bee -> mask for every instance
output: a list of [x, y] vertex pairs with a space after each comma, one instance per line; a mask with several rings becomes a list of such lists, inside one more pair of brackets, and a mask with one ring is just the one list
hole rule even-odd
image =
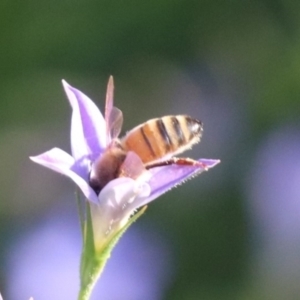
[[188, 150], [195, 144], [199, 142], [202, 135], [203, 127], [202, 122], [187, 115], [173, 115], [152, 119], [132, 129], [123, 137], [118, 139], [123, 123], [123, 114], [119, 109], [113, 106], [113, 78], [110, 77], [107, 88], [105, 112], [106, 132], [109, 145], [98, 159], [92, 164], [89, 179], [90, 186], [96, 191], [97, 195], [105, 185], [115, 178], [124, 177], [129, 177], [135, 179], [151, 168], [160, 167], [175, 164], [177, 165], [198, 166], [203, 164], [190, 158], [178, 158], [173, 156]]

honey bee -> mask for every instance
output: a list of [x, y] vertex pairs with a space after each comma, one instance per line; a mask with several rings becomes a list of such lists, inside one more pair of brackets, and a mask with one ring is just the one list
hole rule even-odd
[[118, 139], [123, 123], [123, 114], [119, 109], [113, 106], [113, 78], [110, 77], [107, 88], [105, 112], [105, 120], [109, 145], [102, 155], [92, 164], [89, 179], [90, 185], [95, 191], [98, 194], [104, 186], [112, 180], [119, 177], [129, 177], [135, 179], [142, 175], [142, 173], [152, 168], [174, 164], [179, 165], [202, 165], [201, 163], [189, 158], [178, 158], [173, 156], [191, 148], [195, 144], [199, 142], [202, 135], [203, 127], [202, 123], [196, 119], [186, 115], [173, 115], [152, 119], [132, 129], [122, 138]]

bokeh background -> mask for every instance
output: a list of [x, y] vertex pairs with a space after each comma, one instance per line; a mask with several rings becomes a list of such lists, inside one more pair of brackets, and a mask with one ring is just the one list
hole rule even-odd
[[30, 162], [28, 158], [56, 146], [68, 151], [71, 110], [61, 85], [61, 78], [84, 92], [103, 109], [108, 75], [115, 77], [115, 102], [125, 115], [124, 132], [151, 118], [171, 114], [189, 114], [202, 120], [204, 124], [204, 135], [200, 144], [186, 155], [194, 157], [219, 158], [223, 162], [215, 168], [165, 195], [150, 205], [145, 216], [130, 229], [115, 250], [92, 299], [116, 300], [123, 299], [169, 300], [262, 299], [300, 299], [300, 289], [300, 2], [295, 0], [209, 1], [176, 0], [128, 1], [63, 0], [59, 1], [16, 0], [0, 2], [0, 156], [0, 290], [5, 300], [26, 299], [76, 299], [78, 288], [78, 269], [81, 243], [72, 183], [65, 178]]

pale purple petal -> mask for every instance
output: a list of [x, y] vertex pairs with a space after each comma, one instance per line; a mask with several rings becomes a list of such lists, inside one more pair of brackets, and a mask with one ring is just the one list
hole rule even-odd
[[110, 237], [109, 233], [116, 231], [116, 225], [119, 229], [119, 223], [124, 217], [124, 204], [126, 204], [126, 201], [130, 201], [134, 196], [134, 191], [136, 183], [133, 179], [129, 178], [122, 177], [111, 181], [103, 188], [99, 195], [99, 203], [95, 205], [90, 205], [92, 219], [92, 223], [94, 230], [94, 239], [96, 248], [101, 248], [103, 243], [106, 239]]
[[161, 195], [174, 187], [199, 174], [206, 170], [211, 168], [218, 164], [221, 160], [205, 159], [198, 160], [206, 166], [204, 168], [197, 166], [185, 166], [173, 165], [155, 168], [149, 170], [153, 175], [148, 183], [151, 188], [151, 193], [149, 197], [141, 197], [140, 199], [136, 199], [132, 205], [132, 210], [145, 205], [155, 199]]
[[151, 190], [149, 185], [146, 183], [140, 183], [128, 177], [123, 177], [112, 180], [108, 183], [99, 194], [99, 203], [95, 205], [91, 204], [90, 207], [91, 209], [92, 223], [94, 231], [94, 240], [96, 249], [101, 249], [105, 240], [110, 237], [109, 233], [114, 233], [125, 225], [128, 219], [133, 212], [130, 208], [131, 203], [135, 201], [136, 198], [149, 196]]
[[72, 155], [76, 160], [81, 159], [84, 157], [88, 157], [93, 160], [106, 148], [107, 141], [106, 140], [106, 128], [105, 121], [100, 111], [91, 99], [90, 99], [80, 91], [69, 85], [64, 79], [62, 83], [73, 110], [71, 125], [71, 141]]
[[109, 182], [102, 190], [99, 195], [99, 200], [100, 204], [106, 207], [110, 207], [114, 209], [120, 209], [124, 210], [124, 206], [134, 200], [134, 198], [138, 196], [143, 197], [149, 196], [150, 192], [150, 186], [146, 183], [139, 182], [130, 178], [126, 177], [120, 177]]
[[81, 177], [76, 171], [76, 167], [73, 171], [73, 169], [75, 162], [74, 158], [64, 151], [58, 148], [54, 148], [46, 152], [37, 156], [30, 157], [31, 160], [41, 165], [51, 169], [68, 177], [72, 179], [79, 187], [87, 199], [97, 203], [98, 199], [96, 194], [92, 188], [89, 185], [85, 178]]
[[75, 161], [73, 157], [61, 149], [57, 148], [52, 148], [52, 149], [39, 155], [35, 156], [31, 156], [30, 159], [35, 162], [53, 170], [57, 172], [61, 173], [61, 170], [71, 168]]

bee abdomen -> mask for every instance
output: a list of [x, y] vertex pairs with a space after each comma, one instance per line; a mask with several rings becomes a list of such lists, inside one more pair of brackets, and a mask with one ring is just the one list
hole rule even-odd
[[166, 127], [168, 131], [168, 135], [173, 145], [173, 151], [176, 151], [183, 147], [187, 146], [189, 144], [193, 144], [199, 141], [202, 134], [203, 126], [201, 122], [196, 119], [190, 117], [185, 115], [179, 115], [175, 116], [167, 116], [162, 118]]
[[203, 126], [202, 122], [196, 119], [192, 118], [188, 116], [185, 116], [185, 123], [189, 133], [189, 138], [188, 136], [189, 141], [197, 140], [197, 142], [199, 141], [202, 135], [203, 130]]
[[166, 125], [165, 126], [165, 121], [168, 121], [166, 117], [162, 118], [160, 118], [156, 119], [155, 124], [156, 125], [160, 135], [161, 140], [162, 139], [164, 146], [164, 150], [166, 153], [172, 150], [173, 146], [173, 141], [172, 137], [169, 132]]
[[152, 161], [162, 157], [167, 154], [173, 151], [177, 148], [177, 143], [172, 132], [169, 127], [169, 117], [161, 117], [163, 118], [158, 118], [150, 120], [143, 124], [140, 129], [143, 134], [144, 141], [148, 146], [152, 156]]
[[142, 160], [145, 163], [151, 162], [161, 158], [167, 154], [178, 153], [183, 151], [199, 141], [202, 133], [202, 122], [185, 115], [179, 115], [177, 116], [167, 116], [150, 120], [132, 130], [123, 138], [121, 142], [124, 148], [125, 149], [134, 151]]

